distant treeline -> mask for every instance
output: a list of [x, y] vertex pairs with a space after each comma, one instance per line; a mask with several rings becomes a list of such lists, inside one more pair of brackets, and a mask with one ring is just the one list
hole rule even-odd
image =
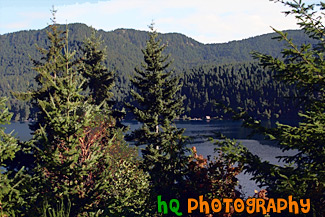
[[204, 66], [191, 69], [184, 74], [184, 84], [182, 92], [186, 97], [184, 103], [186, 110], [186, 114], [192, 117], [199, 117], [206, 116], [219, 117], [223, 115], [215, 104], [221, 103], [232, 108], [242, 108], [250, 114], [258, 117], [264, 119], [292, 118], [292, 115], [298, 111], [300, 107], [297, 101], [291, 99], [297, 96], [297, 91], [293, 88], [275, 79], [275, 72], [265, 70], [255, 63], [246, 63], [244, 64], [230, 64], [218, 66]]
[[[275, 40], [270, 40], [275, 34], [268, 34], [243, 40], [220, 44], [203, 44], [183, 35], [174, 33], [160, 35], [162, 42], [168, 44], [166, 52], [171, 54], [171, 58], [174, 59], [173, 66], [178, 74], [182, 77], [183, 85], [182, 94], [186, 96], [184, 103], [185, 117], [203, 117], [207, 116], [218, 117], [222, 115], [215, 106], [215, 102], [223, 102], [234, 107], [242, 107], [254, 115], [264, 118], [278, 118], [287, 117], [299, 108], [290, 98], [296, 94], [294, 89], [279, 83], [273, 77], [275, 72], [266, 71], [255, 63], [251, 56], [250, 52], [254, 50], [276, 56], [283, 47]], [[36, 43], [39, 47], [45, 47], [49, 44], [46, 35], [47, 28], [42, 30], [32, 30], [0, 35], [0, 96], [7, 96], [9, 109], [14, 113], [13, 120], [25, 120], [34, 116], [30, 105], [15, 99], [10, 92], [23, 91], [30, 89], [35, 89], [36, 85], [33, 78], [37, 75], [32, 69], [31, 59], [39, 59], [40, 55], [35, 48]], [[129, 93], [131, 86], [129, 79], [134, 72], [134, 67], [139, 66], [142, 59], [141, 49], [145, 47], [145, 42], [147, 38], [147, 32], [127, 29], [119, 29], [111, 32], [99, 31], [107, 48], [107, 56], [106, 65], [115, 71], [116, 79], [116, 85], [113, 91], [119, 108], [126, 102], [130, 101]], [[90, 36], [91, 28], [83, 24], [70, 24], [69, 29], [70, 48], [78, 51], [81, 43], [86, 37]], [[289, 36], [293, 38], [296, 44], [313, 43], [306, 37], [302, 31], [288, 31]]]

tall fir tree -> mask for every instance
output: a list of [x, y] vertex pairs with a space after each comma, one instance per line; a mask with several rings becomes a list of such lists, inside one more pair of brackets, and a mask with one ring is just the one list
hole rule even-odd
[[[59, 31], [55, 22], [48, 33], [50, 44], [48, 49], [39, 49], [44, 56], [40, 61], [34, 61], [38, 75], [36, 79], [39, 84], [39, 88], [19, 95], [30, 98], [39, 111], [37, 125], [34, 129], [34, 137], [30, 142], [33, 158], [33, 167], [30, 167], [30, 173], [33, 177], [28, 195], [28, 208], [24, 207], [26, 215], [31, 216], [50, 215], [54, 209], [58, 213], [63, 212], [70, 216], [87, 216], [92, 215], [115, 216], [144, 216], [147, 209], [145, 205], [148, 193], [148, 179], [146, 174], [138, 167], [137, 154], [135, 150], [127, 146], [124, 140], [123, 132], [116, 127], [116, 120], [109, 113], [110, 106], [105, 106], [105, 102], [109, 101], [109, 94], [106, 90], [104, 95], [98, 94], [101, 99], [97, 98], [97, 93], [92, 92], [98, 103], [84, 94], [84, 84], [87, 84], [87, 78], [83, 77], [84, 73], [89, 75], [98, 68], [102, 69], [105, 67], [97, 65], [93, 67], [90, 63], [86, 63], [77, 58], [74, 51], [69, 51], [68, 34], [68, 27], [65, 32]], [[92, 48], [89, 44], [90, 51], [99, 47]], [[107, 112], [103, 113], [103, 107]]]
[[[26, 92], [19, 92], [14, 94], [17, 98], [22, 100], [31, 101], [33, 108], [36, 112], [36, 124], [30, 125], [31, 130], [35, 131], [41, 126], [45, 126], [41, 109], [38, 103], [38, 100], [49, 100], [52, 95], [54, 98], [56, 93], [54, 84], [57, 82], [57, 79], [67, 74], [67, 68], [71, 67], [76, 63], [70, 59], [75, 55], [73, 54], [69, 56], [63, 54], [68, 51], [67, 36], [68, 36], [67, 29], [64, 31], [59, 29], [59, 25], [56, 24], [56, 14], [57, 10], [53, 7], [51, 11], [52, 12], [52, 16], [51, 20], [53, 24], [49, 26], [49, 30], [47, 30], [48, 44], [48, 48], [42, 48], [36, 45], [37, 49], [42, 56], [40, 60], [36, 59], [32, 59], [33, 65], [34, 65], [33, 70], [37, 72], [35, 79], [38, 85], [36, 90], [32, 89]], [[68, 62], [64, 58], [69, 58]]]
[[188, 160], [186, 154], [186, 139], [183, 135], [185, 129], [178, 129], [175, 124], [175, 119], [183, 112], [182, 103], [183, 99], [179, 94], [181, 86], [179, 79], [175, 74], [173, 70], [167, 71], [170, 65], [169, 56], [164, 55], [163, 52], [167, 45], [162, 45], [157, 33], [153, 25], [150, 25], [149, 40], [147, 41], [146, 48], [142, 50], [144, 57], [144, 61], [141, 65], [142, 69], [136, 68], [135, 74], [131, 81], [135, 89], [131, 90], [131, 93], [136, 102], [136, 105], [127, 105], [132, 111], [138, 121], [142, 123], [141, 127], [133, 132], [131, 136], [138, 145], [147, 145], [143, 151], [143, 166], [149, 173], [151, 177], [152, 189], [152, 198], [156, 201], [157, 195], [162, 195], [163, 198], [169, 199], [181, 196], [181, 187], [184, 182], [185, 171]]
[[[40, 100], [49, 101], [51, 96], [55, 98], [56, 92], [55, 88], [58, 78], [62, 77], [66, 72], [66, 68], [72, 66], [72, 61], [66, 62], [63, 60], [67, 57], [64, 54], [66, 38], [66, 31], [59, 29], [59, 25], [56, 24], [56, 17], [55, 15], [57, 11], [53, 7], [52, 12], [52, 16], [51, 20], [53, 24], [49, 26], [49, 30], [47, 30], [48, 44], [48, 48], [42, 48], [36, 45], [37, 50], [43, 56], [39, 59], [32, 59], [33, 66], [33, 70], [37, 72], [37, 74], [34, 78], [37, 84], [37, 89], [31, 89], [25, 92], [17, 92], [13, 93], [17, 99], [30, 102], [35, 113], [35, 122], [31, 123], [29, 126], [32, 132], [36, 132], [42, 127], [47, 127], [46, 121], [44, 118], [46, 116], [39, 103]], [[33, 153], [29, 152], [18, 152], [15, 164], [12, 164], [12, 170], [19, 169], [24, 166], [32, 171], [32, 168], [35, 167], [35, 157]]]
[[[243, 163], [245, 170], [253, 175], [253, 179], [260, 183], [261, 186], [266, 186], [270, 198], [287, 198], [291, 195], [294, 200], [305, 199], [310, 199], [310, 209], [306, 209], [305, 212], [292, 213], [286, 212], [285, 215], [290, 216], [325, 216], [325, 163], [324, 159], [325, 151], [325, 109], [325, 85], [324, 81], [325, 63], [324, 59], [325, 47], [324, 41], [325, 37], [325, 29], [323, 23], [322, 18], [317, 15], [315, 8], [316, 4], [307, 5], [301, 1], [294, 0], [292, 1], [278, 1], [291, 8], [286, 14], [292, 14], [299, 20], [298, 24], [310, 38], [316, 40], [314, 45], [304, 45], [298, 46], [293, 43], [284, 32], [275, 30], [278, 34], [277, 39], [287, 42], [288, 48], [282, 51], [283, 58], [277, 58], [257, 52], [253, 53], [254, 57], [260, 60], [260, 64], [266, 68], [276, 71], [278, 76], [282, 81], [295, 86], [299, 91], [299, 98], [304, 106], [304, 112], [298, 114], [302, 117], [298, 126], [282, 124], [278, 124], [276, 128], [266, 128], [261, 125], [261, 122], [247, 116], [245, 112], [237, 114], [237, 118], [244, 118], [244, 125], [264, 134], [276, 142], [283, 151], [294, 150], [296, 154], [289, 156], [283, 156], [279, 157], [286, 164], [283, 166], [276, 165], [261, 160], [258, 156], [254, 155], [245, 147], [237, 143], [229, 142], [219, 142], [221, 149], [230, 159]], [[320, 10], [325, 10], [325, 4], [320, 2]], [[284, 216], [281, 214], [271, 213], [271, 216]]]
[[103, 45], [102, 41], [100, 36], [98, 36], [95, 29], [92, 29], [92, 33], [90, 37], [85, 40], [81, 49], [83, 53], [82, 64], [83, 69], [82, 70], [83, 75], [87, 80], [87, 84], [84, 86], [90, 88], [90, 94], [95, 105], [99, 105], [104, 102], [104, 107], [108, 106], [110, 109], [112, 105], [111, 99], [112, 101], [113, 94], [111, 91], [115, 84], [114, 79], [114, 72], [105, 67], [103, 63], [106, 57], [106, 47], [102, 47]]
[[107, 57], [106, 50], [107, 48], [103, 46], [103, 42], [101, 37], [95, 29], [93, 29], [90, 37], [85, 39], [81, 47], [82, 54], [81, 63], [81, 73], [86, 80], [86, 82], [83, 87], [86, 92], [88, 88], [90, 90], [89, 96], [91, 97], [91, 103], [95, 105], [103, 105], [101, 110], [103, 114], [114, 117], [116, 120], [116, 128], [126, 129], [124, 125], [120, 123], [122, 119], [125, 115], [125, 112], [112, 108], [115, 104], [115, 100], [112, 99], [114, 95], [112, 91], [115, 84], [115, 73], [113, 70], [109, 70], [105, 65], [105, 61]]

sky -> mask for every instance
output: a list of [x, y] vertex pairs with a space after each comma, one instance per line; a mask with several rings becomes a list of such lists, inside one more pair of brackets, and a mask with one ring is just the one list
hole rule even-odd
[[[279, 30], [298, 29], [295, 18], [291, 16], [285, 16], [282, 12], [289, 10], [289, 8], [280, 3], [276, 3], [268, 0], [99, 0], [0, 0], [0, 34], [4, 34], [23, 30], [38, 29], [42, 29], [51, 23], [50, 19], [52, 16], [50, 11], [53, 5], [57, 11], [56, 15], [57, 23], [63, 24], [70, 23], [84, 23], [97, 29], [102, 29], [106, 31], [111, 31], [120, 28], [128, 28], [140, 30], [148, 30], [148, 25], [154, 22], [158, 32], [165, 33], [175, 32], [181, 33], [202, 43], [222, 43], [235, 40], [239, 40], [272, 32], [271, 26]], [[320, 1], [314, 0], [305, 0], [306, 4], [313, 3], [317, 3]]]

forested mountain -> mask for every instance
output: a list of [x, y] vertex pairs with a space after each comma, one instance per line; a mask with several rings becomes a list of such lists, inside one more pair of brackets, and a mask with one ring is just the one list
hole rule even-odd
[[186, 97], [184, 101], [185, 109], [192, 117], [202, 117], [202, 115], [210, 115], [214, 117], [222, 115], [216, 108], [215, 103], [222, 103], [236, 109], [239, 107], [250, 113], [249, 114], [268, 119], [289, 118], [293, 118], [291, 115], [298, 112], [300, 108], [299, 103], [291, 98], [297, 95], [297, 91], [283, 83], [274, 79], [275, 73], [271, 71], [266, 71], [256, 63], [251, 62], [249, 63], [238, 63], [232, 64], [204, 66], [196, 67], [186, 71], [184, 74], [184, 84], [182, 92]]
[[[203, 44], [181, 34], [175, 33], [159, 34], [163, 43], [167, 43], [166, 53], [170, 53], [174, 60], [173, 67], [182, 76], [184, 83], [183, 92], [186, 96], [185, 104], [187, 116], [203, 116], [208, 115], [217, 116], [213, 103], [217, 101], [224, 100], [232, 106], [241, 106], [255, 113], [263, 114], [267, 117], [278, 117], [294, 108], [291, 102], [285, 102], [284, 97], [295, 93], [290, 88], [275, 82], [272, 76], [274, 72], [266, 72], [255, 64], [250, 54], [252, 50], [274, 55], [279, 54], [284, 45], [274, 40], [269, 40], [276, 34], [268, 34], [243, 40], [217, 44]], [[40, 57], [35, 45], [47, 48], [48, 42], [46, 35], [47, 28], [40, 30], [30, 30], [0, 35], [0, 96], [8, 96], [10, 109], [15, 113], [14, 120], [26, 120], [30, 114], [30, 106], [11, 97], [11, 91], [24, 91], [30, 88], [35, 88], [34, 78], [36, 74], [32, 69], [31, 59], [39, 59]], [[119, 29], [109, 32], [98, 30], [107, 48], [107, 66], [116, 72], [116, 87], [114, 88], [115, 96], [119, 106], [129, 99], [130, 82], [129, 78], [134, 72], [134, 67], [139, 66], [142, 60], [141, 49], [145, 47], [145, 42], [147, 38], [147, 32], [128, 29]], [[84, 39], [90, 35], [91, 28], [83, 24], [69, 24], [69, 40], [71, 49], [77, 49]], [[302, 31], [288, 31], [288, 35], [293, 38], [296, 44], [313, 43]], [[59, 28], [66, 28], [64, 25]]]

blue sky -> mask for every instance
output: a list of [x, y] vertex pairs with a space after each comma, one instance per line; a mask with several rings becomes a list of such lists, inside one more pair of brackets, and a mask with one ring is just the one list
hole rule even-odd
[[[270, 26], [280, 30], [293, 29], [297, 29], [295, 17], [285, 17], [282, 12], [288, 9], [279, 3], [270, 2], [269, 0], [99, 0], [0, 0], [0, 34], [8, 33], [22, 30], [37, 29], [45, 28], [50, 22], [51, 15], [50, 10], [53, 4], [57, 10], [57, 22], [62, 24], [79, 22], [84, 23], [97, 29], [102, 29], [106, 31], [110, 31], [119, 28], [129, 28], [141, 30], [148, 30], [148, 26], [153, 20], [158, 31], [163, 33], [174, 32], [179, 32], [203, 43], [218, 43], [242, 39], [271, 32]], [[305, 0], [306, 3], [316, 3], [320, 1], [312, 0]]]

